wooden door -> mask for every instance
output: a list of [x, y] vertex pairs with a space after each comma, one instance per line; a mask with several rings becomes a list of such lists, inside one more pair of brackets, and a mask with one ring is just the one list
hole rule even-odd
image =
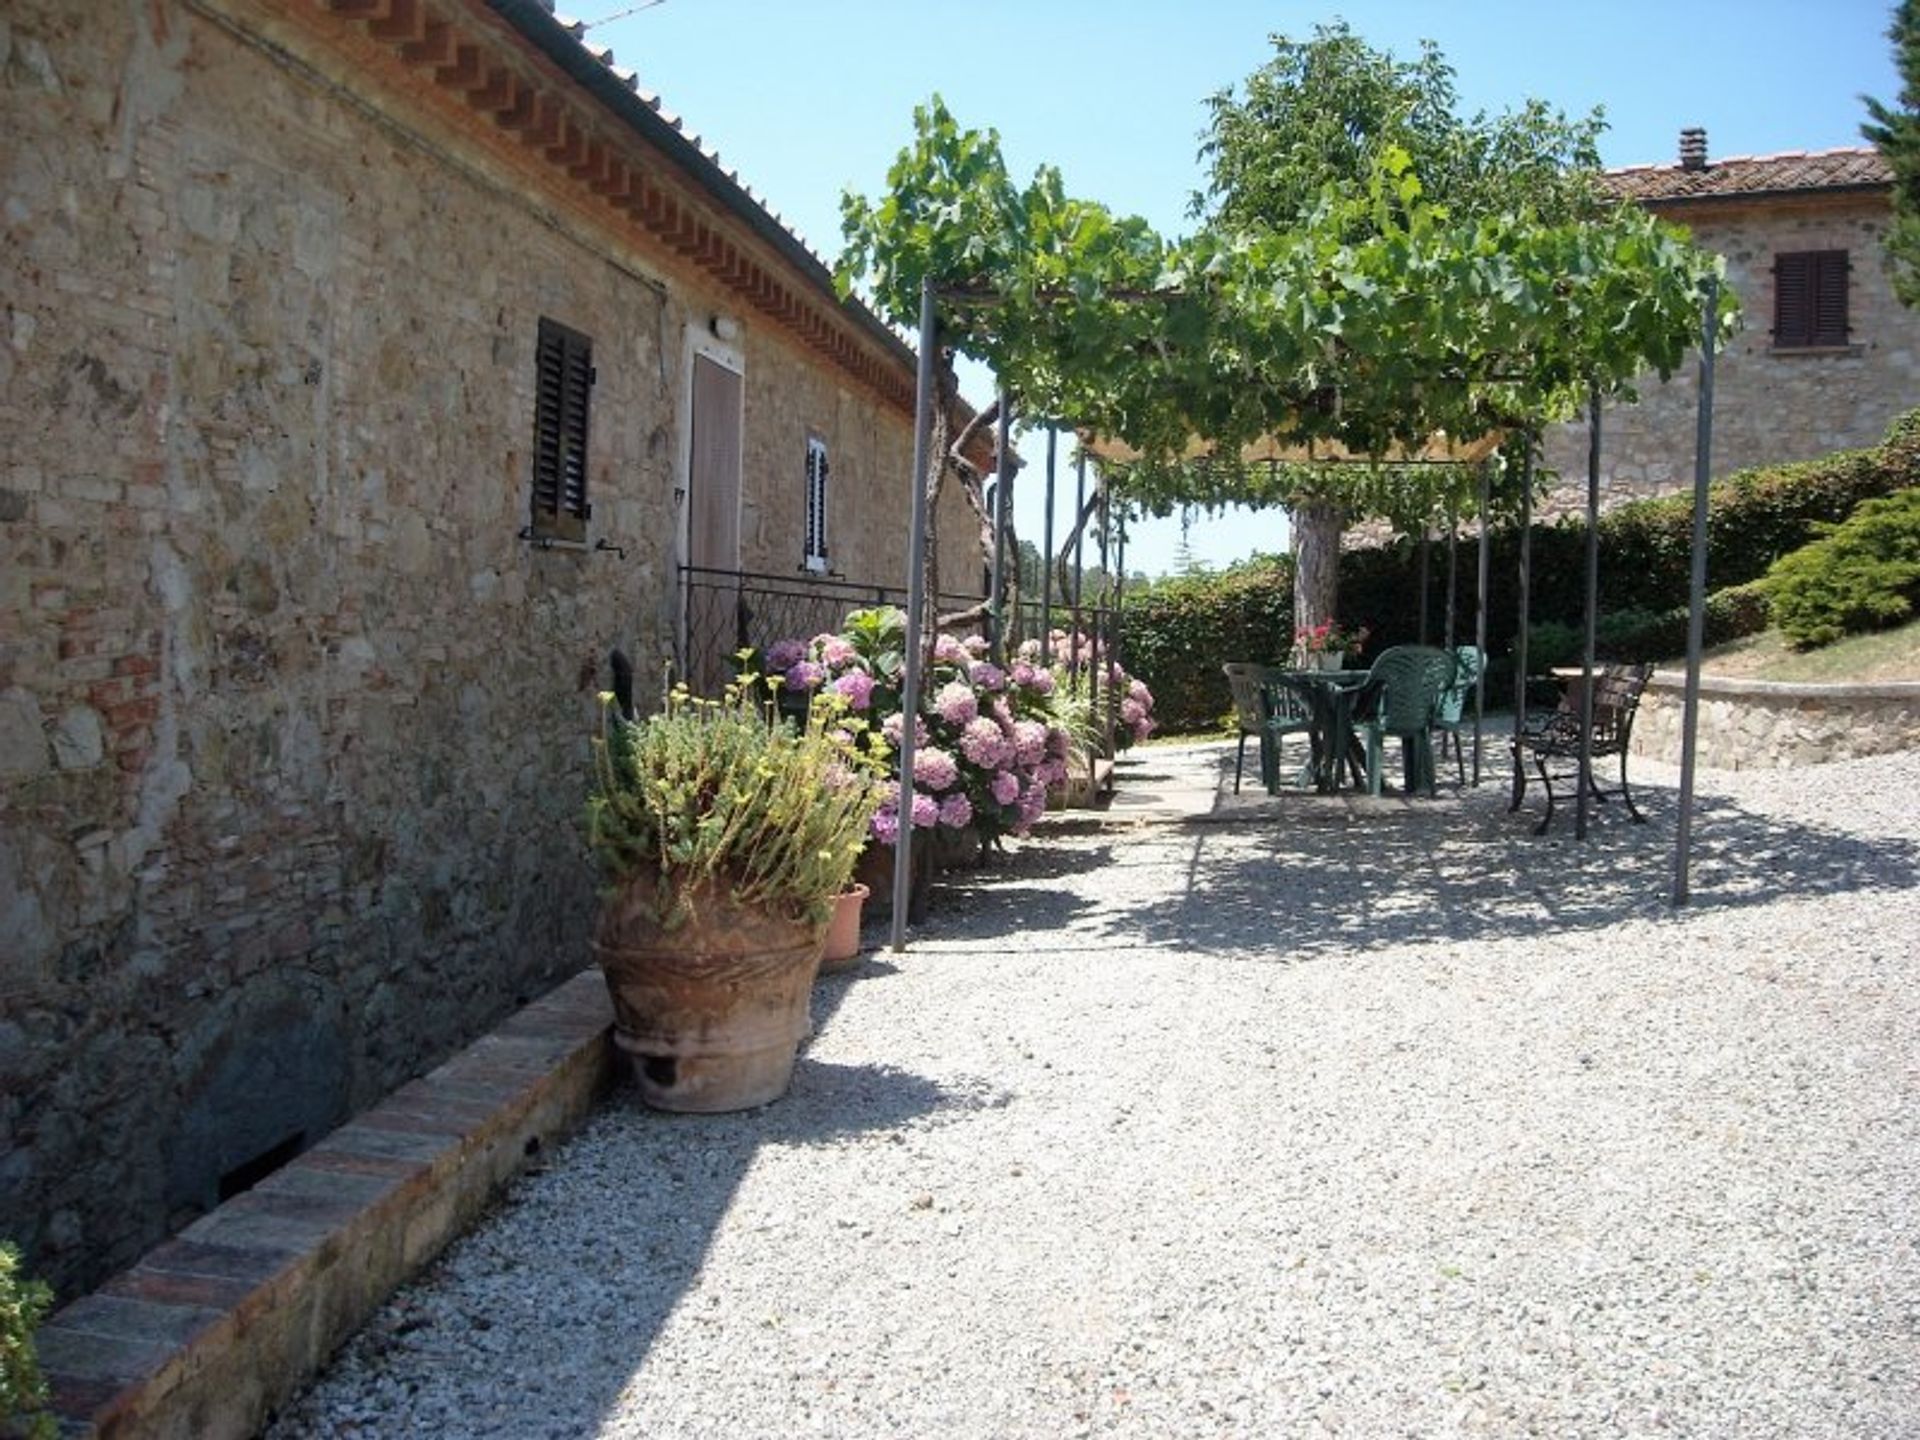
[[692, 360], [687, 545], [687, 681], [697, 694], [718, 695], [733, 673], [730, 658], [746, 642], [740, 622], [740, 511], [743, 384], [741, 374], [698, 352]]

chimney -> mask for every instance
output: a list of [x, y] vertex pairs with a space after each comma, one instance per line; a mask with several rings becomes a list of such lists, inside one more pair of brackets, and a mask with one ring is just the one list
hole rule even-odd
[[1679, 143], [1679, 153], [1680, 169], [1688, 171], [1704, 171], [1707, 167], [1707, 135], [1705, 129], [1700, 127], [1689, 127], [1681, 129]]

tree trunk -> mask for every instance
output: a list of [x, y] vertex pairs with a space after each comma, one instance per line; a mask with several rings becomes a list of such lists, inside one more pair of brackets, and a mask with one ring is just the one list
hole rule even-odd
[[1332, 501], [1313, 499], [1296, 503], [1291, 514], [1295, 553], [1294, 620], [1296, 629], [1314, 626], [1337, 619], [1339, 542], [1347, 520], [1344, 507]]

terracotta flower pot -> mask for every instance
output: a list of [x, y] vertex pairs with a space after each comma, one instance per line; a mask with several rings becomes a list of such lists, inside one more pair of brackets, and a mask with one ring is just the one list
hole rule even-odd
[[800, 923], [708, 894], [697, 896], [694, 917], [673, 930], [663, 930], [652, 914], [653, 883], [650, 877], [632, 883], [605, 901], [593, 949], [605, 975], [615, 1015], [615, 1042], [628, 1056], [643, 1101], [669, 1111], [712, 1113], [750, 1108], [776, 1099], [788, 1089], [797, 1049], [811, 1029], [809, 1003], [826, 927]]
[[860, 950], [860, 928], [862, 909], [871, 892], [869, 886], [855, 882], [850, 889], [836, 897], [834, 914], [829, 923], [820, 963], [820, 974], [832, 973], [851, 968], [858, 961]]

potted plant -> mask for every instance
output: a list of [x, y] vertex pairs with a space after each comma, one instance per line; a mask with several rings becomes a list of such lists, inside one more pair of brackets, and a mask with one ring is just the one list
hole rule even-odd
[[847, 722], [831, 705], [815, 705], [801, 723], [780, 716], [758, 681], [749, 676], [729, 688], [723, 700], [701, 700], [677, 690], [659, 714], [636, 722], [622, 717], [611, 695], [602, 697], [602, 734], [594, 741], [595, 781], [587, 809], [589, 843], [608, 880], [593, 944], [614, 1001], [616, 1043], [629, 1055], [642, 1098], [658, 1108], [708, 1113], [766, 1104], [786, 1091], [798, 1046], [809, 1030], [809, 998], [834, 897], [846, 889], [880, 795], [859, 761]]
[[1313, 626], [1304, 626], [1297, 629], [1295, 635], [1295, 654], [1299, 662], [1295, 668], [1306, 670], [1338, 670], [1344, 667], [1346, 651], [1352, 639], [1336, 620], [1327, 620]]

